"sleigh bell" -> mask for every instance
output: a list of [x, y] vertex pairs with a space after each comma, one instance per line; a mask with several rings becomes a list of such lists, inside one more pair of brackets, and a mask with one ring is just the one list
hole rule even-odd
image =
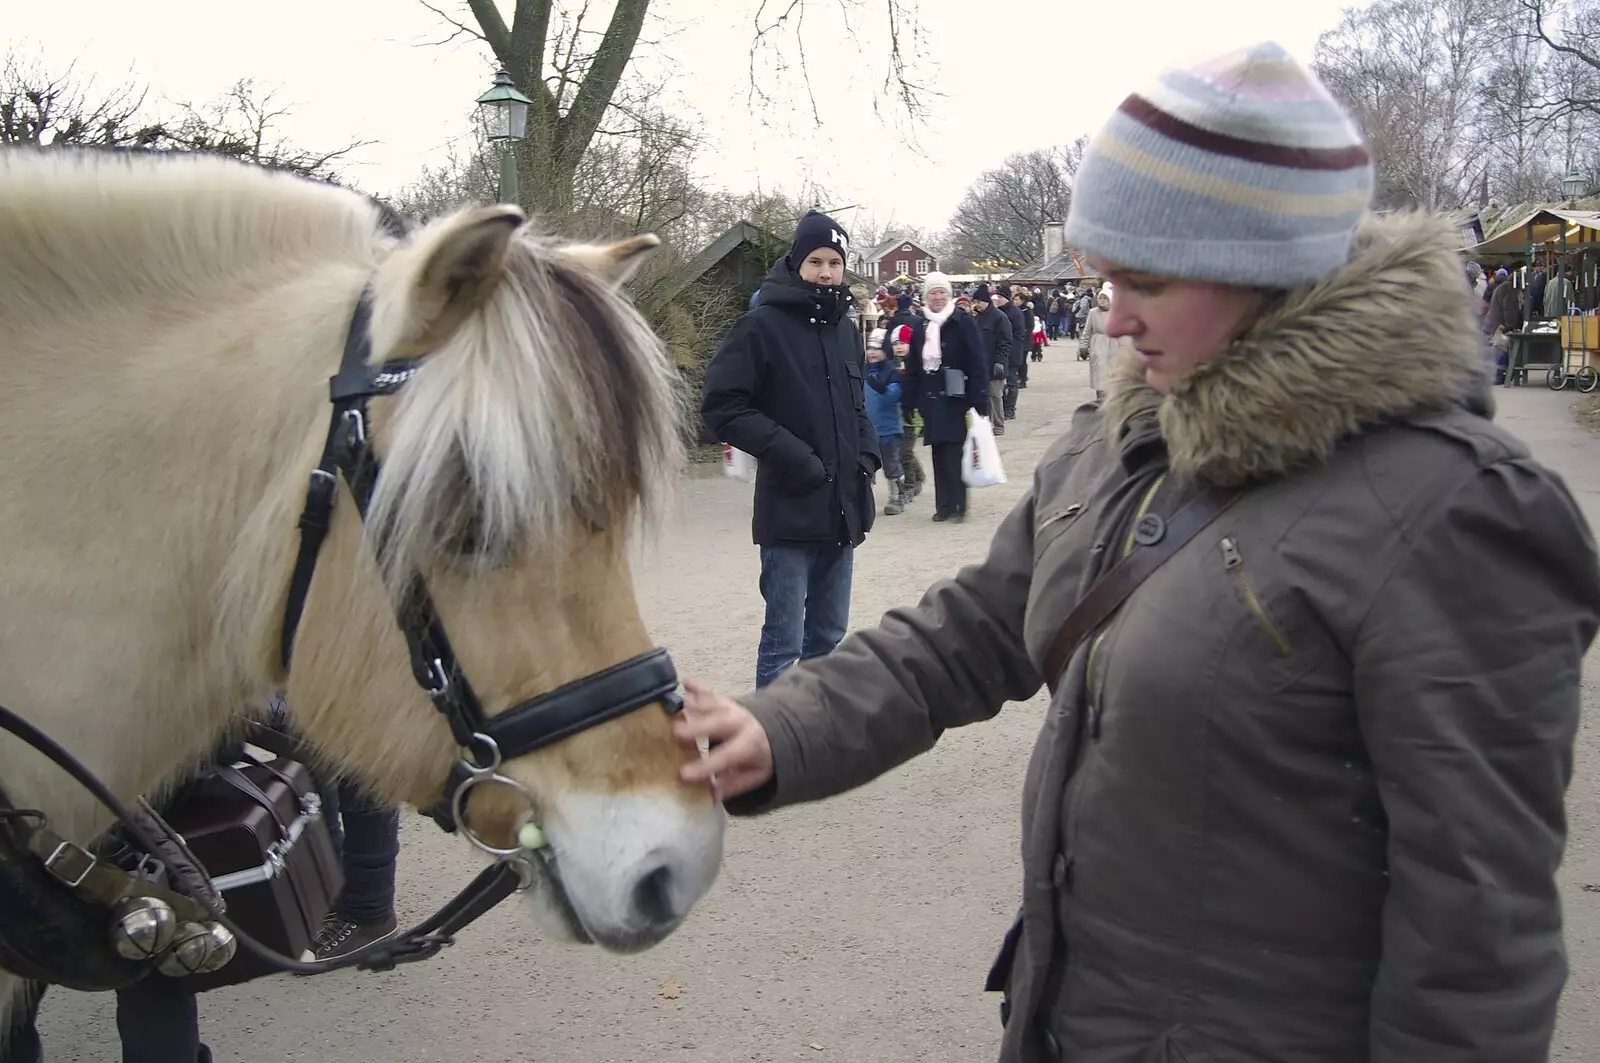
[[129, 898], [119, 903], [113, 910], [110, 937], [115, 951], [124, 958], [135, 961], [151, 960], [165, 951], [173, 945], [179, 921], [172, 907], [163, 899], [139, 896]]
[[215, 922], [206, 924], [210, 941], [210, 949], [202, 968], [202, 973], [212, 973], [225, 967], [235, 956], [238, 948], [236, 939], [232, 932], [220, 924]]
[[207, 969], [215, 944], [208, 925], [194, 922], [183, 922], [178, 925], [173, 944], [157, 963], [157, 970], [165, 976], [178, 978], [202, 972]]

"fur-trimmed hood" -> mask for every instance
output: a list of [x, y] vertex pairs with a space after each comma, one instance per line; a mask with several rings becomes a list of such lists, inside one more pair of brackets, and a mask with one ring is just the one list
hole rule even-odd
[[1438, 216], [1411, 213], [1366, 219], [1358, 230], [1348, 263], [1317, 283], [1290, 291], [1217, 360], [1199, 367], [1163, 396], [1145, 384], [1143, 370], [1132, 349], [1117, 357], [1108, 382], [1105, 408], [1112, 439], [1121, 440], [1147, 416], [1155, 417], [1176, 473], [1224, 486], [1277, 476], [1325, 460], [1341, 440], [1375, 426], [1462, 404], [1489, 413], [1488, 360], [1475, 322], [1453, 230]]

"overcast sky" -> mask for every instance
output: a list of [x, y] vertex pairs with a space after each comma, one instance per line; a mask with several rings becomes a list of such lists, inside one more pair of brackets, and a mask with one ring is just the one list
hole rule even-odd
[[[1094, 130], [1123, 96], [1167, 62], [1272, 38], [1307, 59], [1318, 35], [1336, 22], [1346, 0], [1118, 0], [1114, 3], [1046, 2], [1012, 5], [970, 0], [914, 0], [923, 32], [910, 48], [911, 78], [928, 84], [929, 120], [910, 131], [895, 101], [882, 95], [888, 34], [885, 0], [809, 0], [802, 33], [819, 123], [798, 74], [798, 52], [793, 35], [759, 61], [754, 75], [775, 101], [751, 101], [749, 48], [758, 0], [656, 0], [639, 54], [644, 72], [670, 76], [667, 103], [703, 120], [709, 139], [697, 167], [706, 183], [738, 191], [759, 186], [795, 190], [807, 180], [826, 189], [827, 206], [861, 205], [839, 217], [848, 227], [867, 219], [942, 228], [970, 181], [1013, 151], [1062, 143]], [[370, 138], [345, 171], [364, 189], [381, 194], [398, 190], [453, 143], [465, 144], [469, 111], [492, 74], [487, 47], [472, 39], [431, 47], [451, 29], [417, 0], [277, 0], [261, 5], [216, 4], [214, 0], [99, 0], [32, 4], [3, 0], [6, 45], [40, 53], [56, 69], [71, 63], [105, 87], [132, 79], [171, 99], [209, 100], [243, 76], [276, 88], [295, 111], [283, 124], [286, 135], [312, 149]], [[593, 0], [588, 24], [602, 30], [610, 3]], [[437, 0], [435, 5], [470, 22], [463, 0]], [[499, 0], [508, 22], [514, 0]], [[846, 11], [856, 40], [846, 34]]]

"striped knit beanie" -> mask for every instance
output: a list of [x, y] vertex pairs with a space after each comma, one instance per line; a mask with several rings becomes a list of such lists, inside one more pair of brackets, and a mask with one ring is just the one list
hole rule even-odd
[[1347, 260], [1354, 232], [1369, 203], [1374, 180], [1371, 157], [1352, 121], [1315, 76], [1276, 44], [1264, 43], [1183, 69], [1167, 69], [1151, 87], [1127, 97], [1091, 142], [1078, 171], [1065, 237], [1068, 244], [1124, 269], [1245, 286], [1289, 289], [1324, 277]]

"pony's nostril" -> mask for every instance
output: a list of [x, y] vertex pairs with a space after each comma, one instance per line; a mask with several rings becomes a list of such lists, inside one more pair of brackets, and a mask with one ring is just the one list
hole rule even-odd
[[672, 898], [673, 872], [663, 864], [645, 875], [637, 882], [633, 890], [633, 901], [636, 912], [653, 924], [664, 924], [676, 921], [680, 917]]

